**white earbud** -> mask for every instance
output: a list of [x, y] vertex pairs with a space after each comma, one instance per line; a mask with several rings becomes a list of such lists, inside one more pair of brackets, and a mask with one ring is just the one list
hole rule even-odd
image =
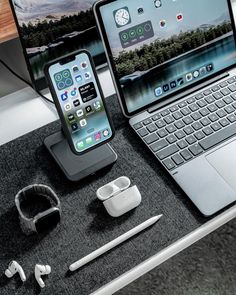
[[51, 272], [51, 267], [48, 265], [42, 265], [36, 264], [35, 269], [35, 276], [36, 280], [42, 289], [43, 288], [45, 287], [45, 284], [42, 279], [41, 276], [50, 274]]
[[7, 270], [5, 271], [5, 275], [9, 278], [13, 277], [17, 272], [18, 272], [23, 283], [24, 282], [26, 281], [26, 277], [24, 272], [21, 266], [15, 261], [11, 261], [9, 265]]

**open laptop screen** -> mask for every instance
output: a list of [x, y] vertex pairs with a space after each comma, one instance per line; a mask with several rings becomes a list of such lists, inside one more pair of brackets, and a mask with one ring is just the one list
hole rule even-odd
[[235, 64], [236, 60], [236, 51], [235, 40], [232, 28], [232, 19], [228, 0], [148, 0], [121, 0], [117, 1], [107, 0], [97, 3], [96, 10], [107, 47], [108, 53], [111, 59], [124, 109], [127, 115], [132, 115], [171, 95], [207, 78]]

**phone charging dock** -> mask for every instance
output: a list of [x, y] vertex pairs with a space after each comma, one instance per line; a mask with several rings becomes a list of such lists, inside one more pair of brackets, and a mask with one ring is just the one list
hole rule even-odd
[[117, 158], [117, 155], [109, 144], [105, 144], [94, 149], [86, 153], [81, 155], [77, 155], [73, 153], [66, 139], [61, 131], [48, 136], [44, 141], [44, 144], [50, 153], [65, 175], [70, 181], [78, 181], [116, 162]]

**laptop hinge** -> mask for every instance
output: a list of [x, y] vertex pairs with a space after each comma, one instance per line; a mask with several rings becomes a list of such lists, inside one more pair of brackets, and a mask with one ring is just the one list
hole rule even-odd
[[213, 78], [198, 85], [184, 92], [169, 98], [161, 102], [158, 102], [158, 104], [148, 109], [147, 108], [148, 113], [152, 113], [161, 108], [173, 102], [191, 94], [203, 88], [220, 80], [229, 76], [229, 74], [230, 73], [226, 72], [222, 74]]

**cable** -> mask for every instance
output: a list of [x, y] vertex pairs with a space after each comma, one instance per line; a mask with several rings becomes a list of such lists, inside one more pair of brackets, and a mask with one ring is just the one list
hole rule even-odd
[[54, 102], [53, 101], [49, 99], [38, 91], [39, 90], [34, 89], [33, 85], [29, 82], [23, 78], [19, 75], [7, 65], [4, 61], [0, 59], [0, 62], [6, 69], [20, 80], [22, 81], [29, 86], [42, 98], [46, 101], [52, 104], [54, 104]]

